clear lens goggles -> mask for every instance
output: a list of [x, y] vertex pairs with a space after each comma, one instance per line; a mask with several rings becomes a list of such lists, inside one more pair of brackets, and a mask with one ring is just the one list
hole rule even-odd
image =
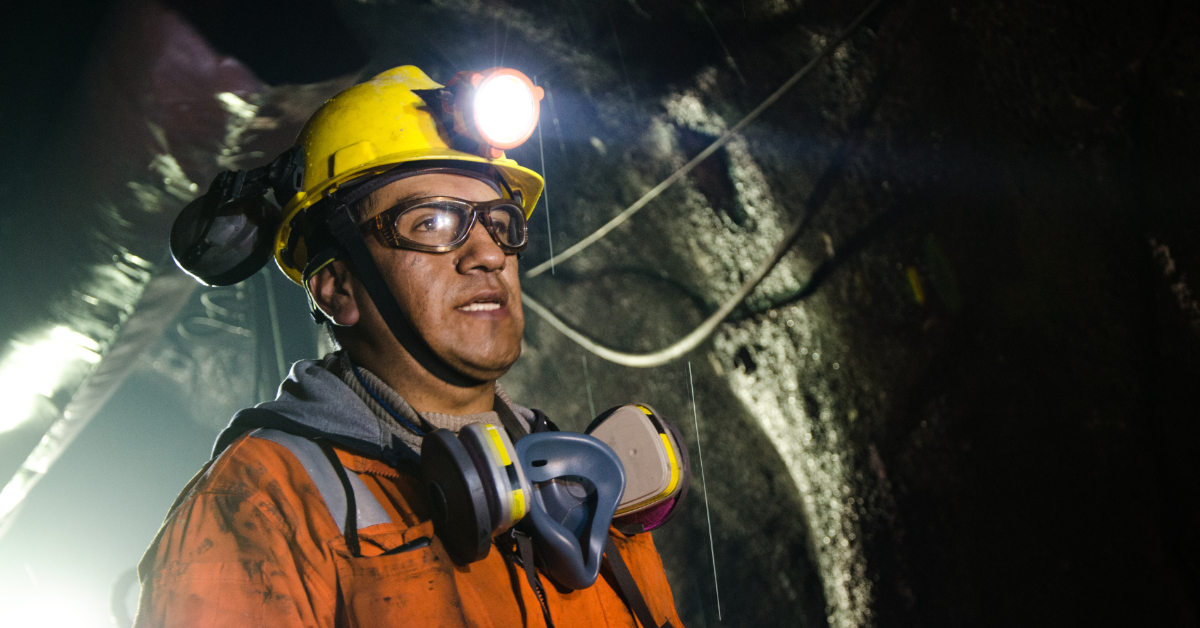
[[473, 202], [450, 197], [429, 197], [400, 204], [379, 214], [362, 225], [364, 234], [377, 231], [388, 246], [437, 253], [451, 251], [465, 243], [477, 221], [482, 224], [500, 248], [507, 254], [515, 254], [525, 249], [528, 243], [528, 229], [523, 210], [510, 199], [498, 199], [481, 202]]

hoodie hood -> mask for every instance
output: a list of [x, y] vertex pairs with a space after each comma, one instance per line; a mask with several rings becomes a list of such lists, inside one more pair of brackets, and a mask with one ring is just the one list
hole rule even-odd
[[[338, 376], [326, 369], [320, 360], [304, 360], [294, 364], [288, 376], [281, 384], [276, 399], [238, 412], [229, 425], [218, 437], [213, 450], [213, 459], [243, 434], [258, 428], [272, 428], [308, 438], [324, 438], [363, 455], [379, 459], [393, 466], [406, 462], [416, 464], [419, 460], [419, 450], [403, 440], [402, 435], [408, 435], [407, 429], [393, 419], [377, 416], [358, 395]], [[514, 413], [527, 424], [532, 411], [514, 404], [509, 404]]]

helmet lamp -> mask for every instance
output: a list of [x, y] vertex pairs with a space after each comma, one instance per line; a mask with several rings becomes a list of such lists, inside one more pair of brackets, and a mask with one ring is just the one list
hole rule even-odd
[[545, 92], [521, 72], [510, 68], [493, 68], [482, 72], [460, 72], [446, 86], [453, 91], [453, 110], [455, 131], [478, 142], [484, 156], [494, 158], [502, 156], [504, 150], [514, 148], [525, 142], [537, 127], [540, 111], [540, 102]]

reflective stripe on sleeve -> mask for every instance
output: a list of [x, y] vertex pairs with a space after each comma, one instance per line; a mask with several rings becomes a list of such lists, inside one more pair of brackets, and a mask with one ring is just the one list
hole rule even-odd
[[[282, 446], [292, 453], [306, 471], [319, 492], [340, 532], [344, 534], [347, 502], [345, 492], [335, 470], [318, 445], [309, 439], [273, 429], [256, 429], [249, 436], [270, 441]], [[355, 473], [349, 471], [348, 478], [355, 496], [358, 530], [392, 520], [373, 494]]]

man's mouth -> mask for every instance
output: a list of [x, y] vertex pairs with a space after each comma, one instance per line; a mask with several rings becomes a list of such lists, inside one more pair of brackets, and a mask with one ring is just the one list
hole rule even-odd
[[463, 313], [488, 317], [506, 315], [505, 304], [507, 298], [503, 291], [491, 289], [478, 292], [469, 299], [467, 303], [457, 306], [455, 310]]
[[483, 301], [481, 302], [473, 302], [463, 306], [456, 308], [462, 311], [469, 312], [482, 312], [498, 310], [502, 307], [499, 302], [491, 301]]

